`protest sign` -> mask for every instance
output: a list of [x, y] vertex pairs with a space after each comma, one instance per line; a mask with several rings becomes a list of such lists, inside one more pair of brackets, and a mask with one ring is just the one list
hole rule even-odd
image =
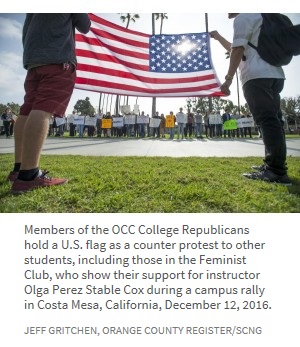
[[139, 124], [149, 124], [149, 116], [147, 115], [148, 116], [144, 115], [138, 115], [137, 118], [136, 123]]
[[118, 128], [119, 128], [123, 127], [124, 123], [124, 121], [123, 117], [113, 117], [113, 127]]
[[160, 126], [161, 119], [155, 118], [150, 118], [150, 125], [148, 125], [152, 128], [156, 128]]
[[96, 117], [94, 117], [86, 116], [85, 123], [85, 125], [92, 126], [96, 126], [96, 121], [97, 121]]
[[232, 120], [228, 120], [224, 122], [223, 126], [223, 130], [233, 130], [237, 129], [237, 123], [235, 119], [230, 119]]
[[84, 125], [85, 119], [85, 117], [83, 116], [74, 116], [73, 124], [78, 125]]
[[135, 124], [136, 122], [136, 116], [134, 115], [125, 115], [124, 118], [124, 124]]
[[111, 129], [112, 125], [112, 119], [107, 119], [103, 118], [102, 121], [102, 128], [105, 129]]
[[174, 128], [175, 126], [175, 119], [174, 115], [166, 115], [165, 120], [165, 127], [168, 128]]

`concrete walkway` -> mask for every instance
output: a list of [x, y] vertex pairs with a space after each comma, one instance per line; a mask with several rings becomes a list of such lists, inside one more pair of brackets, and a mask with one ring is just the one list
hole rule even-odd
[[[218, 139], [188, 140], [175, 140], [146, 138], [142, 139], [112, 138], [61, 138], [51, 137], [47, 139], [43, 150], [43, 154], [54, 155], [73, 155], [96, 156], [146, 156], [191, 157], [235, 157], [264, 156], [264, 146], [262, 140], [258, 138], [236, 139]], [[287, 139], [287, 156], [300, 157], [300, 136], [299, 139]], [[0, 140], [0, 154], [9, 153], [14, 153], [14, 142], [13, 138], [7, 139], [1, 135]]]

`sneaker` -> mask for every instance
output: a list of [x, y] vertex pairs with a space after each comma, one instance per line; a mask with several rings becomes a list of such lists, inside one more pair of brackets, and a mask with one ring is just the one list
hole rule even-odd
[[263, 164], [258, 166], [253, 165], [255, 166], [251, 166], [252, 169], [258, 171], [264, 171], [265, 169], [265, 165]]
[[7, 178], [7, 182], [8, 181], [11, 183], [13, 183], [18, 177], [19, 172], [17, 170], [16, 172], [12, 171], [11, 171], [8, 176]]
[[292, 185], [292, 183], [291, 181], [286, 174], [284, 175], [278, 175], [273, 172], [269, 170], [262, 170], [264, 171], [260, 171], [251, 173], [244, 173], [243, 176], [250, 179], [256, 180], [260, 180], [265, 181], [271, 183], [275, 183], [282, 184], [288, 186]]
[[11, 189], [13, 194], [19, 194], [39, 188], [42, 188], [57, 185], [61, 185], [67, 183], [67, 179], [56, 178], [52, 178], [45, 175], [49, 172], [47, 171], [42, 171], [40, 176], [37, 177], [33, 180], [29, 181], [25, 181], [17, 179], [14, 181]]

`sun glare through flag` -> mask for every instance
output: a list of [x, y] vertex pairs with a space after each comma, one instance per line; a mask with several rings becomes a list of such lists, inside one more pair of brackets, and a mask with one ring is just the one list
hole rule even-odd
[[212, 69], [208, 45], [208, 33], [199, 33], [197, 34], [165, 35], [154, 35], [150, 36], [150, 71], [174, 73], [181, 73], [200, 71], [206, 71]]
[[76, 32], [76, 53], [78, 62], [75, 88], [92, 91], [133, 96], [164, 97], [221, 96], [225, 95], [220, 91], [220, 84], [211, 62], [209, 42], [209, 35], [205, 33], [194, 33], [170, 35], [150, 35], [127, 29], [106, 20], [94, 14], [89, 14], [92, 23], [90, 32], [85, 35]]

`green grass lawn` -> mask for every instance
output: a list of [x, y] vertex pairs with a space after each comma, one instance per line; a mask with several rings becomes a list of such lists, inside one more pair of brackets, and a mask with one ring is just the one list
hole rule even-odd
[[118, 212], [127, 213], [221, 213], [241, 212], [246, 213], [258, 212], [267, 213], [273, 212], [290, 213], [300, 212], [300, 158], [288, 157], [289, 176], [294, 184], [290, 187], [245, 179], [241, 174], [250, 171], [250, 165], [261, 164], [261, 158], [256, 157], [238, 158], [200, 158], [196, 157], [182, 158], [156, 157], [105, 157], [65, 156], [43, 155], [41, 161], [41, 169], [49, 169], [53, 176], [69, 178], [69, 183], [62, 186], [40, 189], [17, 196], [12, 195], [10, 189], [10, 183], [6, 181], [7, 174], [11, 170], [13, 162], [13, 154], [0, 155], [1, 168], [0, 179], [0, 212], [17, 213], [27, 212], [36, 213], [62, 212], [73, 213], [114, 213]]

